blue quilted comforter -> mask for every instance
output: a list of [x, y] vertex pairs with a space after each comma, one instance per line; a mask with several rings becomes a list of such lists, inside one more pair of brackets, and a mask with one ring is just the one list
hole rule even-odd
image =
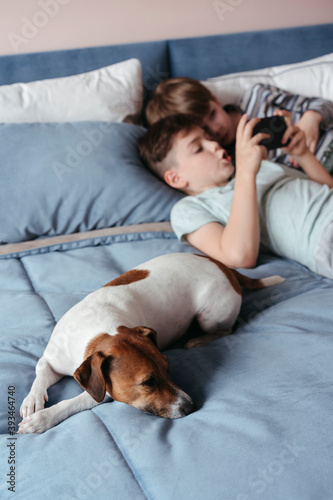
[[[315, 275], [297, 264], [262, 254], [256, 269], [246, 273], [256, 278], [278, 273], [287, 279], [283, 284], [265, 290], [246, 291], [235, 331], [230, 337], [220, 339], [203, 348], [184, 350], [181, 342], [165, 352], [170, 362], [172, 379], [196, 401], [197, 411], [183, 419], [169, 420], [150, 416], [122, 403], [106, 403], [73, 416], [42, 435], [16, 435], [20, 406], [33, 381], [36, 362], [43, 352], [55, 324], [68, 309], [87, 294], [134, 266], [160, 254], [194, 250], [179, 244], [172, 233], [147, 231], [87, 239], [6, 254], [0, 258], [0, 285], [1, 303], [0, 326], [1, 413], [0, 470], [0, 497], [6, 498], [43, 500], [47, 498], [70, 499], [192, 500], [301, 499], [332, 499], [333, 484], [332, 467], [333, 434], [332, 430], [333, 282]], [[49, 406], [78, 394], [82, 391], [75, 379], [65, 378], [49, 390]]]

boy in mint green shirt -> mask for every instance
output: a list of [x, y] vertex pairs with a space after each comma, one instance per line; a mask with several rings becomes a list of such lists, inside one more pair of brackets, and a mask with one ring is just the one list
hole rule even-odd
[[172, 226], [179, 239], [190, 244], [206, 254], [232, 267], [251, 267], [255, 266], [261, 244], [267, 249], [279, 255], [298, 261], [312, 270], [333, 279], [332, 247], [333, 229], [333, 179], [315, 157], [306, 145], [304, 132], [292, 124], [288, 113], [282, 110], [275, 113], [285, 117], [288, 127], [282, 139], [282, 144], [290, 143], [284, 149], [302, 168], [304, 172], [267, 161], [267, 150], [259, 142], [268, 136], [262, 132], [253, 136], [253, 129], [259, 119], [255, 118], [249, 121], [247, 114], [241, 117], [236, 134], [236, 170], [226, 151], [216, 142], [210, 140], [196, 121], [185, 115], [176, 115], [167, 117], [151, 126], [147, 133], [139, 142], [140, 153], [147, 165], [168, 184], [189, 195], [174, 205], [171, 215]]

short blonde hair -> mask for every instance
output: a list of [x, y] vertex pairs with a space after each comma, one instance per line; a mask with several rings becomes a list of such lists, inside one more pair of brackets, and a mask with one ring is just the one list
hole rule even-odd
[[203, 85], [199, 81], [186, 77], [180, 77], [176, 78], [170, 78], [161, 82], [155, 90], [151, 100], [148, 104], [145, 112], [147, 121], [150, 126], [159, 120], [168, 116], [176, 114], [189, 114], [201, 120], [208, 114], [210, 101], [214, 100], [213, 94]]

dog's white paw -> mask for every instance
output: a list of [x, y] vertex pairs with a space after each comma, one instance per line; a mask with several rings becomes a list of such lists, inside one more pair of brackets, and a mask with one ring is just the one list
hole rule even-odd
[[54, 426], [52, 419], [52, 412], [50, 412], [50, 408], [46, 408], [48, 409], [43, 409], [38, 411], [38, 412], [26, 417], [19, 423], [19, 427], [18, 434], [42, 433]]
[[20, 414], [23, 419], [43, 409], [46, 401], [48, 401], [47, 391], [38, 393], [30, 392], [25, 399], [24, 399], [20, 409]]

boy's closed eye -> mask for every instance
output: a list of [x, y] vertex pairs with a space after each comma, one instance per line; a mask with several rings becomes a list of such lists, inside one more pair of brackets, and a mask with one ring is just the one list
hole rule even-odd
[[189, 143], [188, 148], [190, 154], [196, 154], [200, 153], [203, 149], [202, 141], [201, 136], [197, 136]]

